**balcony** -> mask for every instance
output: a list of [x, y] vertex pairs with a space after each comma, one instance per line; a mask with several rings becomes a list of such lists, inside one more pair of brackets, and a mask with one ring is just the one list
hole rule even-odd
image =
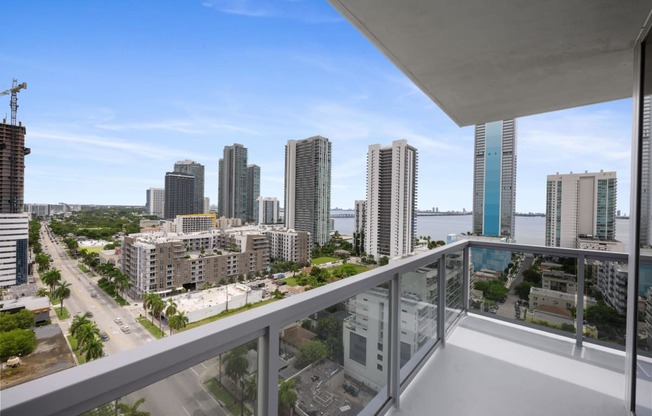
[[[139, 409], [155, 414], [239, 414], [241, 409], [247, 414], [274, 415], [284, 412], [288, 388], [296, 393], [296, 414], [316, 414], [461, 415], [487, 414], [514, 415], [628, 415], [625, 398], [627, 356], [618, 340], [622, 334], [615, 330], [612, 339], [593, 339], [586, 334], [584, 265], [593, 260], [626, 262], [627, 254], [473, 241], [461, 241], [185, 332], [1, 391], [2, 416], [81, 414], [108, 403], [132, 404], [145, 398]], [[574, 323], [563, 330], [535, 319], [514, 318], [514, 308], [520, 317], [523, 311], [509, 303], [499, 303], [496, 315], [469, 308], [472, 274], [470, 249], [475, 247], [531, 254], [576, 259], [578, 292]], [[296, 366], [302, 355], [292, 349], [310, 334], [308, 322], [322, 312], [342, 324], [330, 336], [342, 340], [342, 356], [335, 354]], [[640, 352], [637, 360], [639, 415], [650, 415], [652, 361], [649, 350]], [[402, 328], [402, 313], [417, 319], [424, 309], [430, 312], [429, 328], [416, 334], [414, 346], [400, 336], [410, 328]], [[364, 293], [365, 305], [377, 305], [368, 309], [368, 331], [355, 331], [351, 327], [363, 305], [356, 304]], [[462, 256], [460, 279], [444, 279], [447, 256]], [[224, 370], [233, 356], [245, 357], [246, 370], [233, 380]], [[432, 297], [424, 274], [410, 273], [423, 268], [438, 271], [436, 297]], [[231, 392], [231, 399], [226, 401], [210, 394], [217, 389]], [[279, 387], [279, 380], [292, 380]]]

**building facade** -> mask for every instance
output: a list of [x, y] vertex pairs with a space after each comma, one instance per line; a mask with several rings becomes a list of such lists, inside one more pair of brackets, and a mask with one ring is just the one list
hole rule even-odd
[[405, 255], [413, 251], [416, 237], [416, 217], [417, 173], [418, 163], [417, 150], [404, 140], [396, 140], [389, 146], [373, 145], [369, 146], [367, 161], [367, 186], [365, 240], [365, 252], [378, 258], [383, 256], [394, 257]]
[[258, 199], [260, 196], [260, 166], [253, 164], [247, 166], [247, 221], [257, 224], [259, 223], [258, 217], [259, 213], [258, 208]]
[[17, 125], [10, 125], [4, 120], [0, 125], [0, 213], [15, 214], [23, 213], [24, 207], [24, 170], [25, 168], [24, 157], [30, 153], [30, 149], [25, 147], [25, 142], [26, 128], [20, 123]]
[[190, 214], [186, 215], [178, 215], [175, 219], [175, 228], [177, 233], [182, 233], [186, 234], [212, 230], [212, 229], [216, 228], [217, 222], [216, 214]]
[[279, 200], [275, 197], [258, 197], [257, 201], [258, 205], [257, 209], [258, 213], [257, 216], [259, 225], [264, 225], [279, 224]]
[[164, 218], [172, 220], [178, 215], [192, 214], [194, 210], [194, 195], [195, 179], [193, 175], [175, 172], [167, 172], [165, 178], [164, 213]]
[[322, 246], [329, 241], [331, 228], [330, 217], [331, 177], [331, 142], [326, 138], [319, 136], [315, 136], [304, 140], [289, 140], [285, 149], [285, 204], [284, 211], [286, 228], [304, 231], [311, 233], [313, 245]]
[[149, 188], [146, 192], [146, 208], [149, 215], [155, 215], [159, 217], [164, 217], [164, 210], [165, 188]]
[[578, 244], [578, 237], [587, 237], [607, 241], [615, 241], [616, 216], [617, 184], [616, 172], [601, 172], [596, 173], [564, 174], [547, 175], [546, 221], [546, 229], [545, 244], [549, 246], [576, 248]]
[[311, 252], [312, 246], [310, 234], [308, 232], [283, 229], [267, 229], [262, 232], [268, 238], [270, 251], [270, 258], [275, 259], [281, 259], [285, 261], [291, 261], [300, 265], [309, 264], [311, 259]]
[[194, 197], [192, 214], [197, 214], [204, 213], [204, 166], [196, 162], [189, 160], [175, 162], [174, 171], [180, 173], [194, 176]]
[[515, 233], [515, 204], [517, 153], [517, 128], [515, 119], [508, 119], [475, 126], [474, 166], [473, 217], [473, 233], [480, 235], [509, 237], [514, 239]]
[[247, 159], [247, 149], [240, 144], [235, 144], [231, 146], [225, 146], [223, 152], [223, 157], [219, 162], [218, 205], [218, 215], [230, 218], [240, 218], [243, 222], [247, 222], [247, 200], [248, 196], [247, 191], [248, 178]]
[[18, 214], [12, 214], [2, 213], [0, 216], [0, 286], [10, 286], [27, 283], [28, 273], [28, 242], [29, 214], [24, 213]]

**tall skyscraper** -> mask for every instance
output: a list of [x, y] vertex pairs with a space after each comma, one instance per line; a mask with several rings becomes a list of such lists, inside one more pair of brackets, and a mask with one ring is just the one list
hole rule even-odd
[[148, 214], [153, 215], [160, 217], [164, 217], [164, 206], [165, 188], [150, 188], [146, 190], [146, 206]]
[[356, 255], [360, 255], [364, 252], [365, 248], [366, 222], [367, 215], [366, 210], [366, 200], [356, 200], [354, 208], [355, 216], [353, 239], [354, 252]]
[[396, 140], [389, 146], [382, 146], [378, 144], [369, 146], [367, 158], [367, 184], [365, 250], [367, 254], [374, 255], [376, 259], [384, 256], [393, 257], [404, 255], [413, 251], [416, 234], [416, 217], [417, 171], [418, 163], [417, 150], [408, 144], [406, 140]]
[[6, 286], [27, 283], [28, 267], [28, 228], [29, 214], [24, 214], [24, 157], [30, 153], [30, 149], [24, 147], [26, 130], [22, 124], [15, 125], [7, 124], [5, 119], [0, 125], [0, 286]]
[[258, 199], [260, 196], [260, 166], [253, 164], [247, 167], [247, 221], [253, 221], [254, 225], [258, 223]]
[[510, 237], [514, 240], [515, 232], [515, 199], [517, 156], [517, 142], [516, 123], [515, 119], [511, 119], [476, 125], [475, 131], [474, 176], [473, 211], [473, 232], [481, 235]]
[[194, 192], [193, 213], [204, 213], [204, 166], [196, 162], [189, 160], [175, 162], [174, 168], [174, 172], [182, 173], [194, 176], [195, 179], [194, 184]]
[[259, 225], [268, 224], [277, 224], [279, 221], [279, 202], [276, 197], [258, 197], [258, 207], [257, 211], [258, 223]]
[[195, 176], [177, 172], [167, 172], [165, 178], [164, 213], [164, 217], [171, 220], [175, 219], [177, 215], [193, 214], [195, 200], [194, 196], [195, 182]]
[[218, 215], [230, 218], [240, 218], [243, 222], [247, 220], [247, 149], [240, 144], [235, 144], [231, 146], [225, 146], [223, 152], [223, 158], [219, 160], [218, 209]]
[[331, 162], [331, 144], [329, 140], [321, 136], [316, 136], [303, 140], [289, 140], [285, 149], [285, 204], [284, 211], [286, 227], [300, 231], [306, 231], [311, 233], [313, 245], [323, 245], [327, 243], [330, 237], [330, 220]]
[[617, 196], [617, 183], [616, 172], [606, 172], [588, 173], [547, 175], [546, 221], [546, 231], [545, 244], [550, 246], [576, 248], [579, 236], [606, 241], [615, 241], [616, 229], [615, 215]]
[[0, 213], [16, 214], [24, 212], [24, 157], [30, 153], [30, 149], [24, 147], [25, 140], [26, 128], [20, 123], [16, 125], [7, 124], [5, 119], [0, 125]]

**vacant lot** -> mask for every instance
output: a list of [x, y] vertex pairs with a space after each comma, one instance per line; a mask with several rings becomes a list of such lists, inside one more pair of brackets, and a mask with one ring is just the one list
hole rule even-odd
[[56, 324], [35, 328], [35, 332], [38, 344], [36, 350], [32, 353], [25, 357], [21, 357], [22, 364], [16, 368], [7, 368], [2, 374], [0, 385], [0, 389], [4, 389], [22, 383], [75, 366], [75, 362], [69, 347], [59, 326]]
[[336, 258], [332, 257], [319, 257], [311, 260], [311, 264], [314, 265], [320, 265], [326, 263], [333, 262], [341, 260], [341, 259]]

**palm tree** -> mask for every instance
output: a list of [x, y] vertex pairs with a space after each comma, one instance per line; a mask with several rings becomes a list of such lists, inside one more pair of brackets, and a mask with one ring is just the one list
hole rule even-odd
[[81, 353], [85, 354], [85, 358], [87, 362], [102, 357], [103, 353], [103, 345], [101, 341], [97, 337], [93, 337], [86, 341], [83, 346], [80, 350]]
[[71, 336], [76, 338], [77, 334], [79, 333], [80, 329], [83, 325], [91, 323], [92, 322], [88, 319], [89, 317], [88, 312], [87, 312], [82, 315], [77, 315], [74, 317], [70, 327], [69, 330]]
[[290, 379], [279, 383], [278, 411], [279, 415], [291, 415], [297, 400], [297, 393], [294, 388], [295, 384], [295, 379]]
[[50, 292], [54, 292], [54, 288], [61, 280], [61, 274], [59, 270], [55, 269], [50, 269], [42, 276], [42, 280], [44, 284], [48, 285], [50, 288]]
[[125, 291], [129, 289], [132, 285], [129, 276], [126, 275], [122, 273], [121, 273], [116, 277], [115, 281], [115, 285], [119, 292], [120, 292], [123, 296]]
[[54, 297], [59, 300], [60, 300], [61, 307], [60, 312], [62, 315], [63, 311], [63, 304], [64, 300], [69, 298], [71, 294], [71, 292], [70, 288], [71, 284], [66, 281], [62, 281], [57, 287], [54, 292]]
[[168, 303], [167, 308], [166, 306], [165, 312], [166, 318], [171, 319], [169, 318], [176, 314], [178, 309], [177, 310], [178, 306], [173, 300], [174, 299], [169, 299], [167, 303]]
[[[245, 358], [246, 348], [240, 347], [233, 350], [229, 353], [225, 359], [226, 369], [225, 371], [227, 376], [231, 378], [234, 382], [236, 386], [236, 394], [237, 392], [237, 387], [240, 380], [246, 371], [248, 367], [248, 361], [246, 357]], [[241, 406], [243, 402], [243, 393], [241, 390]], [[241, 410], [241, 416], [242, 414], [242, 408]]]
[[139, 410], [138, 408], [145, 400], [145, 398], [141, 398], [132, 404], [124, 403], [119, 403], [117, 406], [117, 410], [121, 416], [150, 416], [150, 413], [145, 411]]
[[78, 344], [78, 350], [83, 351], [86, 343], [90, 342], [94, 339], [100, 338], [100, 331], [95, 322], [90, 322], [81, 326], [77, 332], [76, 337]]
[[153, 323], [153, 316], [154, 314], [152, 310], [152, 306], [162, 300], [158, 294], [154, 293], [149, 293], [143, 296], [143, 306], [146, 311], [148, 310], [152, 311], [152, 325]]
[[184, 311], [180, 311], [173, 315], [169, 319], [170, 335], [172, 335], [172, 330], [176, 331], [183, 328], [187, 326], [189, 322], [189, 318], [186, 316]]
[[150, 299], [149, 308], [152, 313], [152, 325], [154, 316], [156, 316], [159, 321], [159, 329], [161, 329], [161, 315], [164, 309], [166, 304], [164, 300], [157, 294]]
[[257, 395], [258, 388], [257, 383], [257, 375], [253, 374], [252, 376], [246, 379], [244, 389], [244, 395], [248, 400], [252, 402], [254, 410], [254, 415], [256, 412], [257, 406], [255, 406]]

